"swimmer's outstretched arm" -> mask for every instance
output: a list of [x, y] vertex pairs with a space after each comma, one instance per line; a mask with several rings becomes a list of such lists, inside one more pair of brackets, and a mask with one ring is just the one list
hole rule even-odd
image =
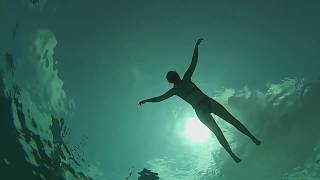
[[185, 73], [183, 77], [183, 80], [190, 80], [193, 73], [195, 69], [198, 59], [198, 46], [201, 42], [203, 39], [204, 38], [199, 38], [196, 43], [193, 54], [192, 61], [189, 67]]
[[167, 92], [160, 96], [151, 98], [144, 100], [140, 101], [139, 104], [140, 105], [141, 105], [147, 102], [160, 102], [171, 97], [171, 96], [175, 95], [174, 90], [172, 87], [171, 89], [167, 91]]

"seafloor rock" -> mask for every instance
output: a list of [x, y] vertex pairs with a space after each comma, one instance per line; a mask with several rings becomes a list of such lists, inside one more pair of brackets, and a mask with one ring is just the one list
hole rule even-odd
[[140, 180], [155, 180], [159, 179], [158, 174], [159, 173], [152, 172], [152, 171], [145, 168], [140, 172], [138, 174], [141, 176], [137, 179]]

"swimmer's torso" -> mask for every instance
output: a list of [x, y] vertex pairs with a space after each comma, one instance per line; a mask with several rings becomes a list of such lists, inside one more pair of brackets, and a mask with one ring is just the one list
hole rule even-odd
[[177, 85], [174, 86], [175, 92], [176, 95], [183, 99], [195, 108], [196, 108], [199, 102], [204, 98], [209, 98], [191, 81], [183, 81]]

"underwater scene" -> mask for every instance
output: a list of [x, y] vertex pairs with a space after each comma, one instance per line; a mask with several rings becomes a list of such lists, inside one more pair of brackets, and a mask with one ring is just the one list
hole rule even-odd
[[241, 180], [320, 180], [320, 1], [314, 0], [299, 1], [295, 0], [209, 0], [165, 0], [161, 1], [141, 0], [0, 0], [0, 180]]

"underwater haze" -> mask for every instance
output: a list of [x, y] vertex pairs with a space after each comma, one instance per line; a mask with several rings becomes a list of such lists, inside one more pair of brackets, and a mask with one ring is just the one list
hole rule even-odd
[[[145, 168], [157, 173], [161, 180], [320, 180], [320, 37], [320, 0], [299, 0], [206, 0], [169, 0], [155, 1], [139, 0], [0, 0], [0, 138], [1, 142], [0, 159], [0, 180], [42, 179], [55, 180], [65, 179], [102, 180], [136, 180], [140, 177], [139, 172]], [[194, 45], [199, 38], [205, 38], [199, 47], [198, 63], [192, 79], [202, 91], [223, 105], [263, 142], [259, 147], [235, 128], [214, 114], [213, 117], [221, 128], [232, 149], [242, 159], [236, 164], [219, 143], [216, 137], [199, 119], [191, 106], [176, 96], [159, 103], [149, 103], [139, 106], [140, 100], [161, 95], [173, 86], [167, 82], [166, 75], [168, 71], [175, 70], [182, 76], [191, 62]]]

